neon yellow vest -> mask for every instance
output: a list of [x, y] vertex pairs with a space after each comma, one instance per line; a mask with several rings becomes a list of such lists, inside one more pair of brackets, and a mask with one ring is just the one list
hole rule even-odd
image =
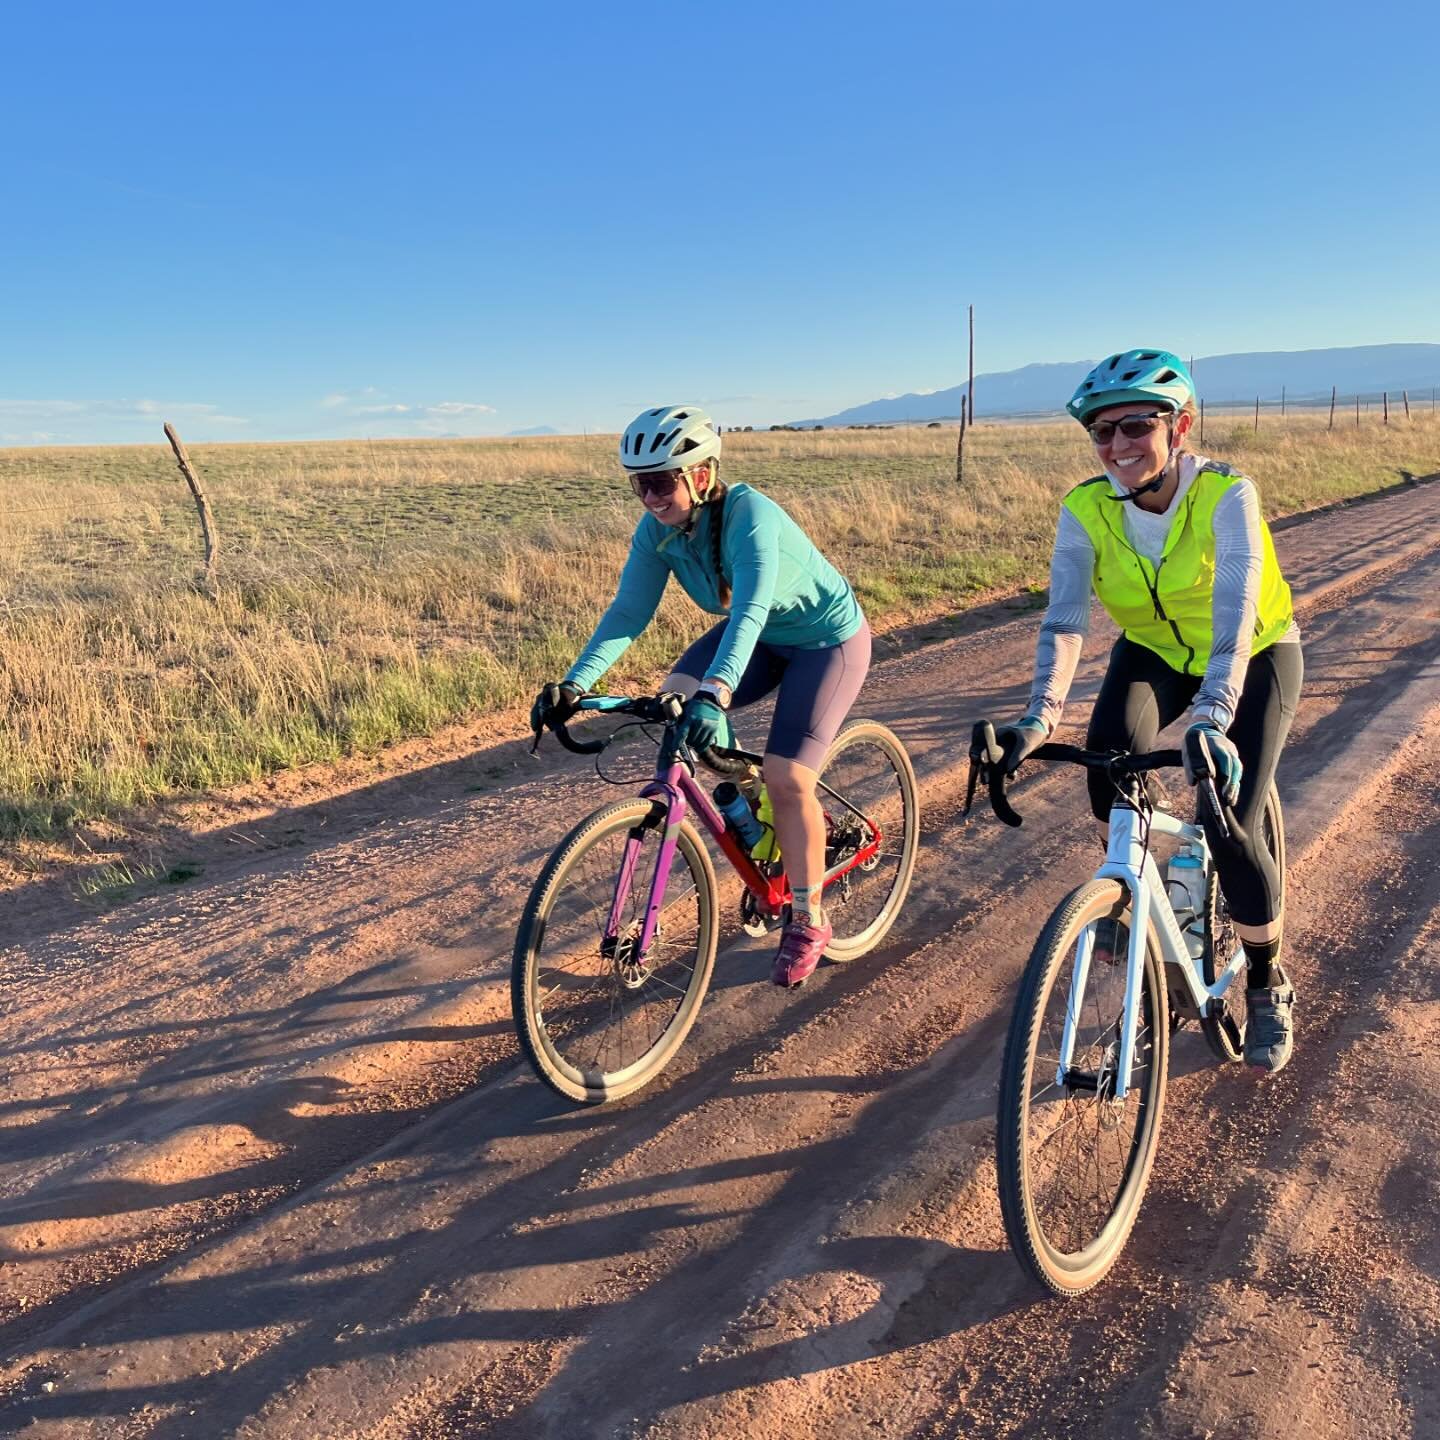
[[[1117, 501], [1107, 475], [1085, 481], [1066, 496], [1064, 506], [1082, 523], [1095, 549], [1094, 590], [1107, 612], [1129, 639], [1153, 651], [1179, 672], [1203, 676], [1212, 648], [1212, 601], [1215, 566], [1214, 511], [1220, 499], [1243, 475], [1217, 462], [1207, 461], [1181, 500], [1157, 568], [1131, 546], [1125, 531], [1122, 502]], [[1263, 567], [1251, 653], [1267, 649], [1288, 629], [1294, 614], [1290, 590], [1280, 571], [1269, 527], [1261, 518]]]

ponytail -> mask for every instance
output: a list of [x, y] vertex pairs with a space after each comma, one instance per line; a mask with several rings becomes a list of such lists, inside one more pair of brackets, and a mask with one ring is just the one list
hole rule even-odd
[[717, 582], [720, 602], [723, 607], [728, 607], [732, 599], [732, 588], [722, 572], [722, 534], [727, 487], [719, 479], [717, 474], [712, 474], [710, 494], [705, 507], [709, 516], [711, 560]]

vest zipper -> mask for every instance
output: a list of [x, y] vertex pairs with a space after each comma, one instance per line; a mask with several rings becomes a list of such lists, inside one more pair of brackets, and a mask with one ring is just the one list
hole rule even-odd
[[1160, 564], [1155, 567], [1155, 578], [1153, 584], [1148, 574], [1145, 559], [1129, 542], [1122, 532], [1120, 538], [1135, 558], [1143, 580], [1152, 600], [1155, 616], [1165, 621], [1170, 627], [1177, 642], [1186, 652], [1184, 673], [1189, 673], [1195, 657], [1195, 650], [1184, 639], [1173, 618], [1168, 615], [1161, 604], [1158, 593], [1158, 580], [1159, 570], [1167, 557], [1162, 556]]

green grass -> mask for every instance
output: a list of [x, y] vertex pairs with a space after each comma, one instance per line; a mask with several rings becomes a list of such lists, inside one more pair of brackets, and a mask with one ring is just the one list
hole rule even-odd
[[[0, 833], [10, 838], [61, 836], [78, 824], [295, 766], [365, 751], [527, 699], [540, 681], [564, 672], [612, 592], [637, 509], [613, 463], [613, 437], [195, 447], [191, 452], [212, 501], [221, 535], [221, 594], [213, 603], [191, 587], [202, 553], [193, 506], [166, 447], [0, 451], [0, 557], [6, 597], [0, 619]], [[756, 484], [785, 505], [853, 581], [876, 628], [957, 609], [994, 590], [1043, 586], [1059, 497], [1095, 466], [1077, 426], [984, 424], [969, 435], [965, 488], [954, 486], [954, 430], [727, 435], [725, 477]], [[1391, 484], [1402, 467], [1422, 474], [1440, 467], [1440, 421], [1422, 413], [1414, 422], [1326, 432], [1322, 418], [1263, 419], [1260, 434], [1234, 416], [1212, 420], [1206, 449], [1254, 475], [1271, 516]], [[616, 686], [648, 682], [707, 621], [672, 587], [656, 624], [610, 677]]]

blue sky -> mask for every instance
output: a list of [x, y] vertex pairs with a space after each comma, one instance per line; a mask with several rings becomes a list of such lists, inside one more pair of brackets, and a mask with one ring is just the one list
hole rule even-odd
[[1440, 339], [1440, 158], [1433, 95], [1440, 26], [1435, 6], [1166, 6], [894, 4], [369, 4], [22, 4], [7, 9], [0, 89], [6, 143], [0, 190], [0, 444], [155, 441], [164, 417], [194, 441], [618, 428], [643, 405], [699, 400], [725, 424], [766, 424], [963, 378], [965, 303], [976, 304], [982, 372], [1157, 343], [1187, 354]]

